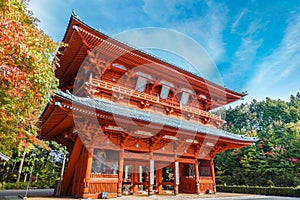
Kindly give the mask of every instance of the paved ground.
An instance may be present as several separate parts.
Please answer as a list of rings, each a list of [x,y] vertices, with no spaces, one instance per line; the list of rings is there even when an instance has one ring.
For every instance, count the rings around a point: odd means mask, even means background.
[[[16,199],[20,200],[19,195],[21,196],[25,196],[26,194],[26,190],[0,190],[0,200],[5,200],[12,199],[10,200]],[[47,197],[52,196],[52,195],[54,192],[54,190],[52,189],[31,189],[33,190],[28,190],[27,195],[31,197]]]
[[[300,200],[300,198],[284,197],[267,196],[257,195],[240,194],[226,193],[218,193],[214,195],[202,195],[184,194],[180,194],[176,196],[172,195],[154,195],[150,197],[145,195],[133,196],[126,196],[115,198],[116,200],[118,199],[123,200],[127,199],[132,200],[136,199],[141,200],[197,200],[201,199],[214,200],[218,200],[222,199],[227,200]],[[29,190],[27,194],[28,194],[28,200],[74,200],[74,198],[60,198],[52,197],[53,189],[45,189],[43,190],[38,189],[34,190]],[[0,200],[21,200],[20,195],[25,196],[27,190],[0,190]]]

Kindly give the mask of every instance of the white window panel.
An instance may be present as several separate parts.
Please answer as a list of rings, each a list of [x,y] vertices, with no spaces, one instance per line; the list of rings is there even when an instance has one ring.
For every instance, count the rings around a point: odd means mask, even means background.
[[[182,92],[181,99],[180,100],[180,104],[185,105],[187,105],[189,97],[189,93],[185,92]]]
[[[144,92],[146,87],[147,81],[147,79],[143,77],[139,76],[136,84],[135,90],[140,92]]]
[[[165,99],[169,98],[168,97],[169,92],[170,88],[168,86],[164,85],[163,85],[161,90],[160,97],[160,98]]]

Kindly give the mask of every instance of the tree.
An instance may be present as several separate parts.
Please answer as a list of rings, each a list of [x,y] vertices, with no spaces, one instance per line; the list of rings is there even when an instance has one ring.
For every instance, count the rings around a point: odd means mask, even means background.
[[[41,188],[53,188],[56,180],[59,180],[61,172],[64,170],[64,156],[66,153],[66,148],[52,141],[46,141],[47,145],[52,149],[50,151],[35,145],[31,147],[30,151],[25,154],[21,155],[17,155],[21,152],[15,152],[10,160],[6,163],[0,162],[0,190],[1,188],[1,182],[5,189],[10,189],[5,187],[6,184],[9,183],[11,188],[14,188],[14,186],[18,186],[18,184],[14,182],[19,182],[30,181],[30,176],[31,178],[30,186]],[[27,188],[27,182],[26,185]]]
[[[226,112],[226,119],[227,124],[224,125],[224,129],[237,134],[242,134],[250,136],[258,135],[259,141],[255,145],[236,150],[224,152],[216,156],[216,177],[219,184],[257,185],[266,186],[295,186],[300,185],[300,130],[300,93],[295,96],[291,96],[290,102],[286,102],[281,100],[274,100],[267,98],[263,101],[259,101],[254,100],[248,104],[242,104],[234,108],[229,108]]]
[[[31,13],[26,9],[25,1],[13,0],[0,0],[0,10],[1,14],[0,21],[0,151],[12,156],[13,149],[26,149],[29,145],[37,143],[42,144],[35,136],[38,130],[37,121],[42,109],[49,100],[51,95],[51,92],[57,88],[58,81],[54,74],[54,70],[57,65],[55,53],[60,44],[53,41],[38,28],[37,23],[37,19],[33,18]]]

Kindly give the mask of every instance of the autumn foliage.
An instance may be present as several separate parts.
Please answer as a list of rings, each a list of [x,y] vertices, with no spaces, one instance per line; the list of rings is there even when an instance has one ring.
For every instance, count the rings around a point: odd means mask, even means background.
[[[34,137],[38,129],[37,124],[37,120],[45,103],[49,100],[51,93],[57,86],[58,82],[54,74],[54,70],[57,65],[55,54],[56,50],[60,44],[54,42],[38,28],[36,20],[26,8],[26,3],[16,0],[0,0],[0,10],[1,14],[0,19],[0,151],[11,154],[13,148],[22,148],[39,141]]]

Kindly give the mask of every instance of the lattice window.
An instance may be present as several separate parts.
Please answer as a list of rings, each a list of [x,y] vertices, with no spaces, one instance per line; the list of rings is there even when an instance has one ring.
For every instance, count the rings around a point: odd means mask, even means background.
[[[189,93],[186,92],[182,92],[181,99],[180,100],[180,104],[185,105],[187,105],[189,98]]]
[[[206,160],[200,160],[199,168],[199,172],[200,176],[207,176],[211,177],[212,176],[211,174],[210,161]]]
[[[92,173],[101,174],[117,174],[118,168],[118,153],[114,151],[105,150],[99,149],[95,149],[94,151],[92,165]]]
[[[136,85],[135,90],[140,92],[144,92],[146,87],[147,81],[147,79],[143,77],[139,76],[137,80],[137,81]]]
[[[169,87],[165,85],[163,85],[161,90],[160,97],[160,98],[165,99],[167,99],[169,94],[170,87]]]

